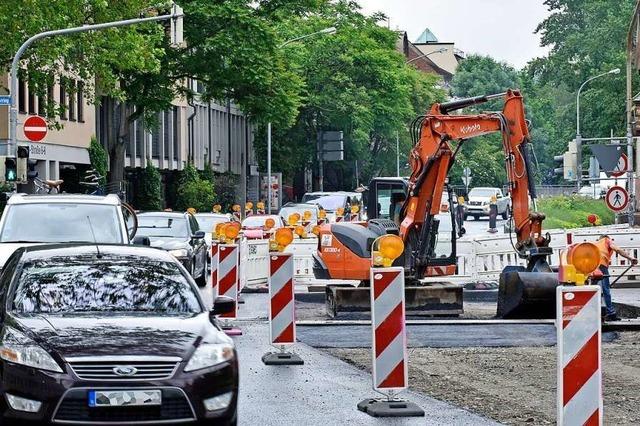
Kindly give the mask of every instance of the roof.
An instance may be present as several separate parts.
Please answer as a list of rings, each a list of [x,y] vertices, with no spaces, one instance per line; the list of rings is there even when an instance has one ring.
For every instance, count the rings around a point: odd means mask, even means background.
[[[207,212],[205,213],[196,213],[195,216],[196,218],[201,217],[210,217],[225,218],[229,219],[229,215],[225,213],[211,213]]]
[[[50,244],[30,246],[21,248],[25,253],[25,257],[30,260],[35,259],[71,256],[96,255],[96,245],[83,243],[82,244],[62,243],[64,244]],[[102,256],[107,257],[120,256],[137,257],[141,257],[153,260],[164,261],[172,261],[176,259],[166,251],[158,249],[142,246],[123,244],[99,244],[98,247]]]
[[[178,218],[183,218],[189,213],[183,212],[166,212],[158,211],[156,212],[145,212],[137,214],[138,217],[149,216],[157,217]]]
[[[85,194],[56,194],[44,195],[36,194],[32,195],[22,194],[13,194],[6,203],[10,205],[19,204],[46,203],[63,203],[86,204],[101,204],[119,206],[121,202],[118,196],[114,194],[111,194],[104,196]]]
[[[427,28],[425,28],[425,29],[421,34],[416,40],[414,43],[429,43],[438,42],[438,40],[436,36]]]

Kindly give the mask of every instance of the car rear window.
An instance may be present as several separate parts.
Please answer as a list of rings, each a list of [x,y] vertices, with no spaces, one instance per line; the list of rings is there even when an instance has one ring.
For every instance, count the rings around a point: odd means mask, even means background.
[[[176,264],[139,257],[122,257],[106,256],[99,259],[94,256],[82,256],[76,257],[67,256],[27,261],[22,265],[11,309],[20,313],[140,312],[150,312],[176,314],[181,313],[196,313],[201,311],[200,303],[192,287]]]

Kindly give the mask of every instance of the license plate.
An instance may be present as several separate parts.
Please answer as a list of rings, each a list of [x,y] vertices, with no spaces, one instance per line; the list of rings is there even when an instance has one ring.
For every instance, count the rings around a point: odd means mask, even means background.
[[[161,390],[91,390],[88,394],[88,403],[90,407],[107,407],[112,406],[116,407],[129,406],[156,406],[161,405]]]

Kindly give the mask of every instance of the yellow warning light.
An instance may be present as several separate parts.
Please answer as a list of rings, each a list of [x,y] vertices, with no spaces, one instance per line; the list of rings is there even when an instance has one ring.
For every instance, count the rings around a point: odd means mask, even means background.
[[[216,234],[218,238],[222,241],[225,239],[226,235],[226,227],[231,224],[228,222],[224,222],[226,223],[221,223],[216,226]]]
[[[221,211],[222,207],[220,204],[215,204],[212,208],[212,212],[215,213],[219,213]]]
[[[292,214],[288,216],[288,220],[287,221],[289,226],[294,226],[299,222],[301,217],[299,213],[292,213]]]
[[[270,240],[269,243],[269,250],[272,252],[279,251],[278,249],[278,245],[277,241],[273,240]]]
[[[583,242],[574,245],[569,248],[567,255],[567,262],[575,266],[577,272],[587,275],[597,269],[600,263],[600,252],[598,248],[595,244],[587,242]]]
[[[401,256],[404,250],[404,244],[402,239],[396,235],[388,234],[380,237],[374,242],[374,254],[378,253],[382,258],[380,263],[387,268],[392,265],[395,259]],[[376,262],[375,255],[374,257],[374,265]]]
[[[187,209],[187,213],[194,215],[196,213],[196,209],[192,207],[191,207]]]
[[[247,202],[245,205],[245,210],[252,210],[253,208],[253,203],[251,202]]]
[[[264,227],[267,231],[268,230],[272,229],[275,225],[275,220],[272,218],[267,218],[265,221]]]
[[[297,226],[296,227],[294,232],[297,235],[301,238],[305,238],[306,236],[306,231],[304,227],[299,225]]]
[[[342,207],[338,207],[340,208],[337,208],[336,212],[337,216],[344,216],[344,211],[346,210]]]
[[[325,219],[326,217],[326,211],[323,209],[319,210],[318,218],[319,217],[321,219]]]
[[[310,221],[312,217],[312,212],[308,210],[305,210],[303,213],[303,217],[304,221]]]
[[[258,202],[256,205],[257,209],[260,210],[264,210],[265,206],[264,202]]]
[[[313,226],[312,231],[311,231],[314,235],[319,236],[320,232],[320,227],[316,225],[317,226]]]
[[[289,228],[280,228],[276,230],[274,238],[278,246],[279,251],[281,251],[293,241],[293,231]]]
[[[221,235],[221,231],[222,227],[226,225],[228,223],[223,222],[219,222],[221,223],[216,224],[214,232],[214,236],[218,236]]]
[[[232,210],[235,212],[240,212],[241,208],[240,209],[240,205],[236,204],[234,206],[233,204]]]
[[[229,223],[224,229],[224,231],[225,235],[228,240],[235,240],[237,237],[239,233],[240,229],[240,224],[236,222],[232,222],[234,223]]]
[[[350,210],[351,212],[351,214],[357,214],[359,211],[359,206],[355,205],[352,205]]]
[[[379,251],[373,251],[372,253],[373,265],[376,266],[383,266],[383,257],[380,253]]]

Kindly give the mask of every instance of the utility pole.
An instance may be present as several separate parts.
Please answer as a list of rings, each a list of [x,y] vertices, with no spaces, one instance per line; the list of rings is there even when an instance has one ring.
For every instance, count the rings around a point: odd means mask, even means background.
[[[17,102],[18,84],[18,69],[21,58],[27,48],[36,41],[44,38],[78,33],[83,32],[97,31],[106,29],[134,25],[142,23],[162,21],[172,19],[176,20],[184,16],[182,9],[174,3],[171,14],[144,18],[139,18],[84,26],[43,32],[35,35],[31,37],[22,44],[15,55],[12,62],[10,76],[10,126],[9,143],[7,147],[7,156],[15,156],[15,152],[17,140],[17,132],[18,110]],[[176,29],[179,26],[175,25]]]
[[[397,155],[396,162],[396,176],[400,178],[400,152],[399,137],[399,133],[400,132],[396,131],[396,151]]]

